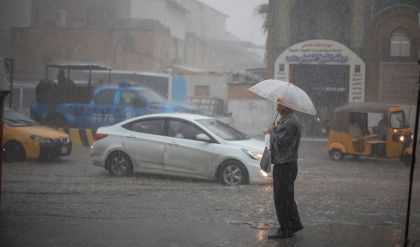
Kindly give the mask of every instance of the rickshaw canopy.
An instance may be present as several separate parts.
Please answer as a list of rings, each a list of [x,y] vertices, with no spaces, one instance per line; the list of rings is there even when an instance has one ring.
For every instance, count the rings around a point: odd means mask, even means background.
[[[391,104],[371,103],[365,103],[361,104],[353,104],[340,107],[335,109],[332,116],[330,130],[332,130],[340,132],[344,132],[348,131],[351,121],[350,117],[351,113],[387,113],[391,109],[399,109],[403,110],[400,105]]]

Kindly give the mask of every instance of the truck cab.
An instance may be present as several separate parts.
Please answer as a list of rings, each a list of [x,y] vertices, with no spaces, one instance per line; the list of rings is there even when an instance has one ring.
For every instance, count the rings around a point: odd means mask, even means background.
[[[147,88],[130,86],[131,85],[121,84],[118,86],[109,86],[96,88],[91,101],[87,110],[90,117],[86,117],[84,121],[88,121],[88,125],[94,128],[105,125],[109,125],[137,116],[148,114],[163,112],[188,112],[193,113],[198,111],[193,106],[176,104],[167,102],[164,98],[152,90]]]

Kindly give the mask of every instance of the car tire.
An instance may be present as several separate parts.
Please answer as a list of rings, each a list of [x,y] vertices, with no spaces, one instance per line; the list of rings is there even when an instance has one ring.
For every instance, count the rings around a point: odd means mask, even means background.
[[[243,184],[248,183],[248,174],[246,169],[242,164],[242,163],[236,160],[226,160],[228,161],[224,161],[220,167],[218,175],[219,175],[219,181],[224,185],[230,186],[234,186]]]
[[[3,158],[5,162],[21,162],[26,160],[25,153],[25,151],[23,147],[19,142],[13,141],[8,141],[4,146],[4,156]]]
[[[339,161],[343,160],[344,156],[342,152],[341,151],[337,149],[332,149],[334,150],[330,151],[330,156],[333,160],[338,161]]]
[[[106,161],[106,167],[109,172],[112,176],[116,176],[120,177],[125,176],[131,176],[133,173],[133,168],[132,163],[128,155],[127,156],[124,152],[118,151],[111,153],[108,157]]]

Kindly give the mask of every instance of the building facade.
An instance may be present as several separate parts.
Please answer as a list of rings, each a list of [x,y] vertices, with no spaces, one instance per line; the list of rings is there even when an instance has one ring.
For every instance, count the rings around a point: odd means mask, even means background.
[[[72,1],[60,0],[15,0],[7,0],[0,3],[1,10],[9,10],[20,16],[30,16],[21,23],[9,23],[14,17],[1,19],[0,43],[4,44],[0,50],[1,55],[15,58],[15,74],[19,76],[39,78],[46,63],[98,63],[119,70],[129,70],[159,72],[164,72],[173,65],[182,65],[203,68],[210,70],[231,70],[233,66],[241,65],[252,67],[261,66],[263,60],[247,49],[254,44],[243,44],[237,46],[220,42],[226,32],[225,27],[226,16],[218,11],[195,0],[77,0]]]
[[[290,81],[306,90],[313,100],[320,114],[321,120],[327,121],[333,109],[341,105],[364,102],[377,102],[414,105],[416,99],[415,90],[418,74],[418,64],[420,44],[420,2],[408,0],[345,0],[341,1],[329,0],[270,0],[268,17],[271,24],[267,41],[267,61],[268,77],[281,79]]]

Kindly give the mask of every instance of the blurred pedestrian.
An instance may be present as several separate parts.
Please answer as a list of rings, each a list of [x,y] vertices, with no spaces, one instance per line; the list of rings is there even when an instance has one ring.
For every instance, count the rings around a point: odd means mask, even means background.
[[[274,201],[277,217],[280,227],[274,235],[269,235],[268,239],[280,239],[291,238],[295,232],[303,229],[294,196],[294,182],[297,176],[298,168],[297,162],[298,158],[298,152],[301,134],[301,126],[294,110],[282,105],[280,100],[277,100],[277,111],[281,117],[277,125],[271,124],[266,128],[270,134],[270,139],[272,158],[274,164],[273,173],[273,183]]]
[[[387,114],[385,113],[382,114],[382,119],[378,122],[377,131],[377,137],[382,140],[386,140],[388,127],[387,122]]]

